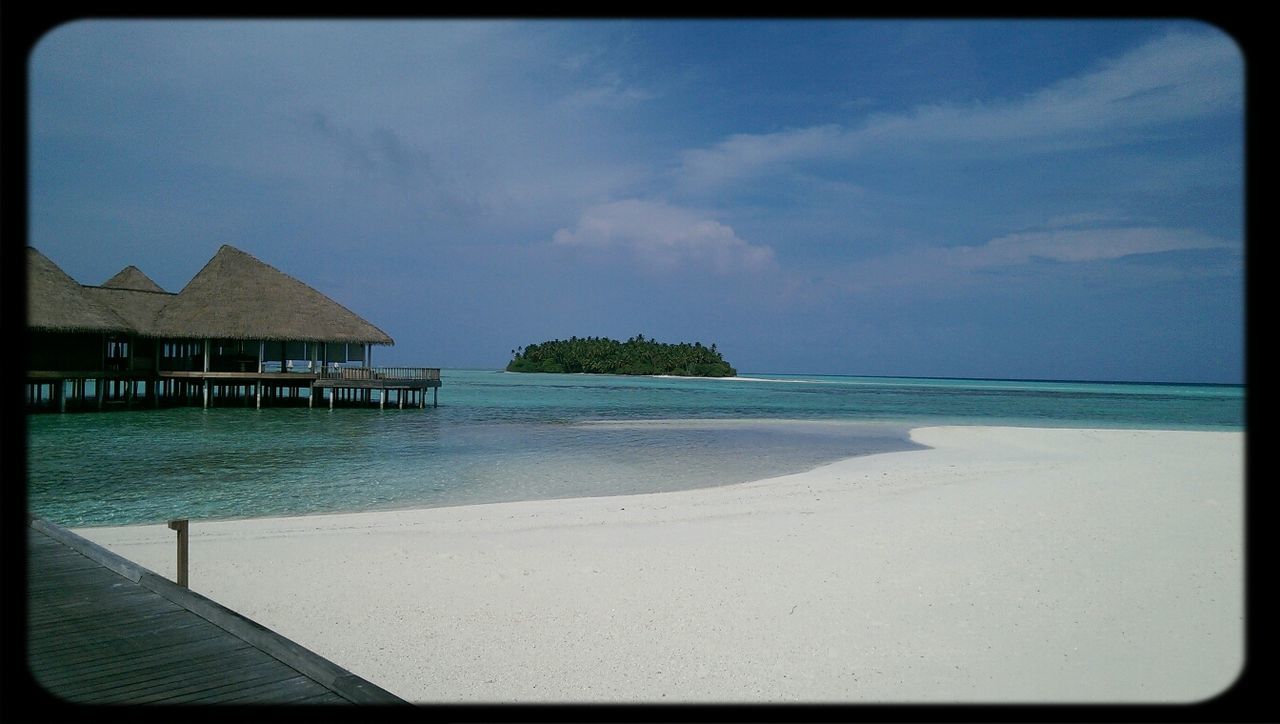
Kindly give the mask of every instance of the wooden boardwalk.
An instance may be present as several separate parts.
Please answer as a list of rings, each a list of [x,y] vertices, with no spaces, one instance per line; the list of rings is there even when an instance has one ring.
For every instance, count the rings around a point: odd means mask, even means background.
[[[35,682],[48,693],[71,703],[184,704],[402,704],[406,702],[272,631],[56,525],[34,518],[28,530],[28,669]]]

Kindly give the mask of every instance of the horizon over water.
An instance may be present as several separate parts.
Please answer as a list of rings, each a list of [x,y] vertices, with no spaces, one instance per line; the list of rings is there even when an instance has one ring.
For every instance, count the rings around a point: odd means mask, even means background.
[[[600,375],[508,373],[500,370],[443,370],[438,409],[177,408],[95,413],[27,415],[28,507],[32,514],[68,526],[148,524],[179,518],[202,520],[362,511],[666,491],[729,484],[803,471],[852,456],[920,448],[907,437],[910,428],[927,425],[1006,425],[1052,427],[1243,430],[1244,385],[913,378],[756,373],[721,379]]]

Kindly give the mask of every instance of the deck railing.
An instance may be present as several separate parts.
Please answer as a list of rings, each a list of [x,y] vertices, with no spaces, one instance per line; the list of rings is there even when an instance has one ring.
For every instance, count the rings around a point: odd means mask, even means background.
[[[329,367],[317,369],[320,379],[378,380],[440,380],[440,368],[383,367],[365,368],[340,368]]]

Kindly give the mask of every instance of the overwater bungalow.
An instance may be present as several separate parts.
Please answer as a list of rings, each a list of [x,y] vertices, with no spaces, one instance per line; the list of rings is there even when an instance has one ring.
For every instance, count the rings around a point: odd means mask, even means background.
[[[291,404],[296,405],[425,407],[428,389],[435,407],[441,382],[438,368],[373,367],[373,347],[395,343],[385,332],[311,287],[234,247],[225,244],[180,293],[167,292],[133,265],[127,267],[98,287],[79,284],[39,251],[28,246],[26,399],[29,410],[107,409],[138,406]]]

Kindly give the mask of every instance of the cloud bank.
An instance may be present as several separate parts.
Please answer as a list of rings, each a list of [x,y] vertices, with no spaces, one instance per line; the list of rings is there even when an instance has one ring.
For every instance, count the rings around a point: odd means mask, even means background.
[[[832,124],[761,134],[735,134],[711,146],[683,152],[678,177],[689,188],[712,187],[779,170],[784,165],[852,157],[888,148],[903,152],[915,149],[954,155],[978,147],[985,153],[1016,154],[1113,145],[1129,141],[1135,132],[1162,124],[1195,118],[1242,106],[1241,59],[1238,49],[1220,36],[1172,33],[1147,44],[1082,76],[1066,79],[1022,98],[962,105],[921,105],[909,114],[876,114],[856,129]]]
[[[690,210],[669,205],[663,202],[629,199],[592,206],[584,212],[573,229],[563,228],[554,233],[552,244],[563,247],[626,251],[648,267],[665,270],[686,266],[704,267],[721,274],[757,271],[775,266],[774,251],[766,246],[753,245],[738,237],[731,227]]]
[[[1125,228],[1065,229],[1019,232],[995,238],[980,246],[964,246],[937,250],[936,256],[940,262],[968,268],[987,268],[1019,264],[1039,259],[1073,263],[1115,259],[1135,255],[1190,250],[1227,249],[1239,248],[1239,243],[1216,238],[1193,230],[1156,227],[1129,227]]]

